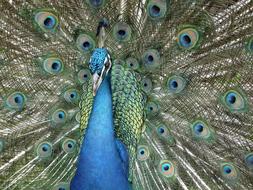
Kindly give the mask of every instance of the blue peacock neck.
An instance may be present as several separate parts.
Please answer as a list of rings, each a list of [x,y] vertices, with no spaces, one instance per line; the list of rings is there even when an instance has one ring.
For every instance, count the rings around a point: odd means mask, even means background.
[[[115,140],[113,126],[112,99],[110,84],[110,80],[108,76],[106,76],[99,88],[95,97],[91,114],[89,119],[88,126],[82,146],[77,166],[77,170],[76,175],[72,180],[71,189],[75,190],[96,189],[106,189],[110,190],[117,189],[129,189],[129,184],[127,179],[127,175],[123,168],[124,166],[120,157]]]

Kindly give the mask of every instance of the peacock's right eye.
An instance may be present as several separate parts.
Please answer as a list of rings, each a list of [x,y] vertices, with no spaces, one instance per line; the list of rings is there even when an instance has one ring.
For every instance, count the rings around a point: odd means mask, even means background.
[[[76,149],[76,141],[73,139],[66,139],[62,144],[62,150],[63,148],[64,152],[69,153],[73,153]]]
[[[48,58],[44,60],[43,65],[43,69],[47,72],[51,74],[55,74],[53,75],[61,73],[63,70],[63,65],[62,61],[58,58]]]
[[[170,94],[176,94],[182,92],[186,86],[186,81],[183,77],[176,75],[174,75],[170,77],[167,81],[167,87]]]
[[[40,12],[36,13],[35,18],[35,22],[39,25],[42,30],[47,31],[55,31],[59,24],[59,21],[57,17],[52,13],[44,11],[45,12]]]
[[[52,144],[48,142],[44,142],[40,143],[37,147],[37,151],[36,152],[38,157],[43,158],[47,158],[51,156],[53,151]]]
[[[59,124],[64,123],[67,119],[67,113],[64,111],[66,110],[60,109],[56,110],[52,115],[52,121],[57,124]]]
[[[88,81],[90,79],[91,75],[90,70],[86,69],[83,69],[79,71],[78,74],[78,79],[80,83],[84,83]]]
[[[151,79],[147,78],[143,78],[145,79],[142,79],[141,84],[143,91],[147,93],[151,91],[152,89],[152,83]]]
[[[190,49],[195,48],[198,43],[200,39],[199,33],[196,29],[192,28],[188,28],[184,29],[178,33],[177,38],[177,42],[180,48],[189,50]]]
[[[92,37],[86,34],[80,34],[77,39],[76,41],[76,45],[79,50],[84,53],[87,53],[92,51],[95,47],[95,42]]]
[[[147,5],[147,13],[150,18],[154,20],[160,19],[164,17],[165,17],[165,16],[167,9],[166,1],[158,0],[149,0],[148,4]]]
[[[137,159],[141,161],[144,161],[148,159],[150,155],[150,153],[148,147],[143,145],[139,145],[141,146],[138,146],[137,151]]]
[[[26,97],[23,93],[19,92],[15,92],[13,93],[7,97],[6,102],[7,107],[11,109],[18,110],[22,110],[24,108],[26,101]]]
[[[175,167],[173,163],[171,161],[167,160],[161,160],[161,161],[158,168],[160,173],[164,176],[164,177],[169,178],[173,177],[175,174]]]
[[[131,29],[129,25],[125,23],[121,22],[120,22],[116,24],[113,29],[113,35],[114,39],[120,42],[122,42],[129,41],[131,38]]]

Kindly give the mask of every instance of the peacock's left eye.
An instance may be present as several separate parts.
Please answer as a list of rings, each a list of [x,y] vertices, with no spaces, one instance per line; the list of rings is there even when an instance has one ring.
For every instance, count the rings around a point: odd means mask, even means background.
[[[26,101],[26,97],[23,93],[19,92],[15,92],[13,93],[7,97],[6,102],[7,107],[11,109],[18,110],[22,110],[24,108]]]
[[[167,6],[166,1],[158,0],[149,0],[148,4],[147,5],[147,13],[150,18],[154,20],[160,19],[164,17],[166,13],[167,9]]]
[[[250,154],[246,155],[245,160],[245,162],[248,168],[253,169],[253,153],[248,153]]]
[[[148,147],[143,145],[139,145],[141,146],[138,146],[137,151],[137,159],[141,161],[144,161],[148,159],[150,155],[150,153]]]
[[[37,147],[37,148],[36,152],[38,157],[41,158],[47,158],[51,157],[53,151],[52,144],[48,142],[44,142],[40,143]]]
[[[57,58],[49,58],[45,59],[43,63],[43,67],[45,71],[51,74],[58,74],[62,72],[63,70],[63,64],[61,60]]]
[[[61,182],[57,184],[53,187],[53,190],[70,190],[70,186],[69,183]]]
[[[92,51],[95,47],[95,40],[94,42],[93,38],[86,34],[80,34],[77,39],[76,41],[76,45],[79,50],[84,53],[87,53]]]
[[[64,98],[67,102],[72,103],[77,103],[79,99],[80,98],[79,93],[76,89],[68,89],[68,90],[64,92]]]
[[[186,86],[186,81],[183,77],[176,75],[174,75],[170,77],[167,81],[167,87],[170,94],[176,94],[182,92]]]
[[[116,24],[113,29],[113,35],[114,39],[120,42],[122,42],[129,41],[131,38],[131,29],[129,25],[125,23],[121,22],[120,22]]]
[[[180,48],[185,49],[189,49],[187,50],[194,48],[198,44],[200,37],[199,38],[199,33],[196,29],[192,28],[186,28],[179,32],[177,38],[177,42]]]
[[[145,51],[142,57],[143,65],[144,63],[145,68],[149,69],[153,69],[157,68],[160,64],[160,54],[157,50],[153,49],[149,49]]]
[[[61,124],[65,122],[67,119],[67,112],[66,114],[65,110],[61,109],[56,110],[54,113],[53,111],[52,117],[52,121],[57,124]]]
[[[135,70],[139,69],[140,66],[138,60],[132,57],[130,57],[126,59],[126,63],[127,67],[133,70]]]
[[[152,101],[151,101],[147,103],[146,107],[146,111],[147,115],[149,115],[153,116],[157,114],[159,110],[159,108],[158,104]]]
[[[167,160],[162,160],[160,163],[158,168],[160,173],[165,177],[170,178],[174,176],[175,174],[175,167],[173,163],[171,161]]]
[[[231,181],[237,179],[238,177],[238,173],[236,169],[235,168],[232,163],[223,163],[221,168],[222,176],[226,179],[230,181],[231,179]]]
[[[37,13],[36,13],[35,17],[35,21],[40,27],[42,29],[45,31],[52,31],[56,30],[57,26],[58,28],[59,23],[58,19],[53,13],[47,12],[39,12]]]
[[[66,139],[62,144],[62,150],[63,148],[64,152],[69,153],[73,153],[76,149],[76,141],[73,139]]]
[[[230,90],[226,92],[223,98],[223,101],[224,103],[232,112],[243,111],[245,110],[247,102],[246,101],[242,94],[241,94],[238,92],[234,90]]]
[[[78,80],[80,83],[84,83],[88,81],[90,79],[91,75],[90,70],[86,69],[83,69],[79,71],[78,74]]]
[[[151,79],[147,78],[143,78],[145,79],[142,79],[141,84],[143,91],[147,93],[151,91],[152,89],[152,83]]]

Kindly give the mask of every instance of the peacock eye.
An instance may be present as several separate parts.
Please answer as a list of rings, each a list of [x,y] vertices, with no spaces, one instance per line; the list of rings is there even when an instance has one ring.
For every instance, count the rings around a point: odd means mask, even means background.
[[[131,38],[131,29],[129,25],[125,23],[121,22],[120,22],[116,24],[113,29],[113,35],[114,39],[120,42],[122,42],[129,41]]]
[[[75,89],[70,89],[64,92],[64,98],[67,102],[72,103],[77,103],[80,97],[78,91]]]
[[[126,59],[126,63],[127,67],[133,70],[135,70],[139,69],[140,66],[138,60],[132,57],[130,57]]]
[[[144,65],[146,69],[153,69],[157,68],[160,64],[160,54],[157,50],[153,49],[149,49],[145,51],[142,57],[142,60]]]
[[[53,187],[53,190],[70,190],[70,186],[69,183],[61,182],[57,184]]]
[[[43,68],[46,72],[54,75],[57,74],[61,73],[63,70],[63,64],[61,60],[57,58],[48,58],[44,60],[43,64]]]
[[[152,89],[152,83],[151,79],[147,78],[144,78],[143,80],[142,78],[141,85],[144,92],[149,93]]]
[[[150,18],[154,20],[160,19],[164,17],[165,17],[167,9],[167,6],[166,1],[154,0],[150,0],[147,5],[147,13]]]
[[[44,142],[40,143],[37,147],[37,148],[36,152],[38,157],[41,158],[47,158],[51,157],[53,151],[52,144],[48,142]]]
[[[40,12],[36,13],[35,17],[35,21],[39,26],[42,30],[47,31],[55,31],[59,24],[58,18],[52,13],[48,12]]]
[[[253,169],[253,153],[248,153],[250,154],[246,155],[245,160],[245,162],[247,166],[249,169]]]
[[[11,109],[18,110],[22,110],[24,108],[26,101],[26,97],[23,93],[19,92],[15,92],[13,93],[7,97],[6,102],[7,107]]]
[[[221,165],[221,169],[222,175],[225,179],[230,181],[234,180],[238,178],[238,173],[236,169],[235,168],[232,163],[224,163]]]
[[[227,108],[229,108],[229,110],[233,112],[244,111],[246,108],[247,103],[246,100],[243,95],[238,92],[234,90],[230,90],[226,92],[223,98],[223,101]]]
[[[173,177],[175,174],[175,167],[173,163],[171,161],[167,160],[161,160],[161,161],[158,167],[159,172],[160,172],[164,177],[169,178]]]
[[[197,46],[198,43],[200,38],[199,36],[199,32],[196,29],[192,28],[186,28],[179,32],[177,38],[177,42],[180,48],[189,50],[190,49],[191,49]]]
[[[138,146],[137,151],[137,159],[141,161],[144,161],[148,159],[150,155],[150,153],[148,147],[143,145],[139,145],[141,146]]]
[[[66,114],[65,110],[61,109],[56,110],[54,113],[53,111],[52,117],[52,121],[57,124],[61,124],[66,122],[67,118],[67,112]]]
[[[77,39],[76,41],[76,45],[79,50],[84,53],[87,53],[92,51],[95,47],[95,40],[94,42],[93,38],[86,34],[80,34]]]
[[[147,115],[155,116],[158,112],[159,110],[159,106],[157,105],[158,104],[152,101],[151,101],[147,103],[146,107],[146,111]]]
[[[88,81],[90,79],[91,75],[90,70],[86,69],[83,69],[79,71],[78,74],[78,80],[80,83],[84,83]]]
[[[192,125],[192,132],[194,136],[194,137],[202,139],[208,139],[210,137],[211,133],[210,129],[203,121],[197,120],[199,121],[195,121]]]
[[[100,8],[104,5],[105,1],[106,0],[86,0],[86,1],[91,7],[96,8]]]
[[[62,150],[63,148],[64,152],[69,153],[73,153],[76,149],[76,141],[73,139],[66,139],[62,144]]]
[[[167,81],[167,85],[168,91],[170,94],[176,94],[182,92],[186,86],[186,81],[183,77],[176,75],[171,76]]]

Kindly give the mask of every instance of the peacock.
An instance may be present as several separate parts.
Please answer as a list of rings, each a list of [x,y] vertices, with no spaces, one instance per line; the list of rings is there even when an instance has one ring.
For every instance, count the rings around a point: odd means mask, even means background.
[[[0,190],[175,190],[253,190],[253,4],[253,0],[60,0],[1,0],[0,5]]]

